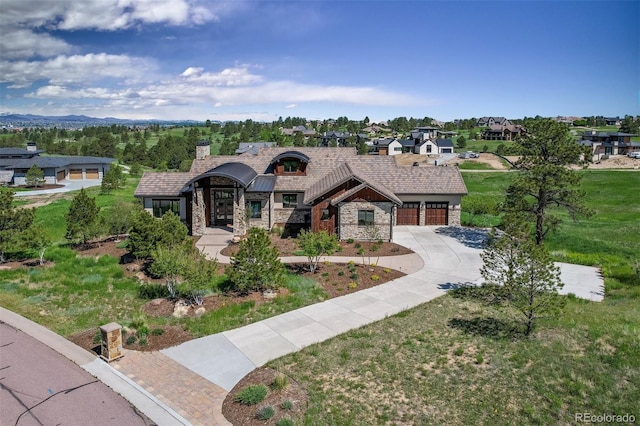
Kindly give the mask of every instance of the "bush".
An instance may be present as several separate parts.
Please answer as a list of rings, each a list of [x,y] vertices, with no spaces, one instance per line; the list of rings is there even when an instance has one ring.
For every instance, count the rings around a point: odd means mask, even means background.
[[[293,409],[293,402],[290,400],[286,400],[281,403],[281,408],[288,411]]]
[[[238,251],[235,256],[231,258],[231,263],[225,270],[231,285],[231,290],[246,293],[253,291],[261,291],[278,288],[283,284],[285,269],[279,258],[278,248],[272,246],[269,238],[264,230],[257,228],[250,228],[248,237],[240,242]]]
[[[372,275],[371,278],[373,281],[377,281],[381,279],[380,278],[378,275]]]
[[[282,390],[289,386],[289,381],[286,375],[282,372],[278,371],[275,376],[272,385],[271,384],[272,389],[277,390]]]
[[[350,244],[354,243],[354,239],[352,238],[350,238],[345,241]]]
[[[264,400],[268,393],[268,389],[266,385],[262,384],[256,385],[250,385],[244,388],[236,395],[234,399],[235,401],[248,406],[257,404]]]
[[[152,330],[151,333],[153,336],[160,336],[164,334],[164,330],[159,328],[156,328]]]
[[[152,299],[165,298],[169,297],[169,292],[166,286],[157,284],[145,284],[138,287],[138,297],[142,299]]]
[[[260,409],[259,408],[257,415],[258,419],[265,421],[271,419],[275,414],[275,409],[271,406],[266,406]]]

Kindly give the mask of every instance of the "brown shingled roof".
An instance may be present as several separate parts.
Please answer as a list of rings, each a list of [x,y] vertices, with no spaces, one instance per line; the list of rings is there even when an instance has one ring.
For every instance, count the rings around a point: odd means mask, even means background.
[[[190,173],[183,173],[161,172],[157,173],[149,172],[145,172],[142,177],[138,185],[134,194],[135,197],[158,196],[179,196],[184,185],[189,180],[198,176],[198,174]]]
[[[412,167],[398,166],[392,156],[358,156],[355,148],[303,147],[272,147],[261,149],[257,155],[225,156],[210,156],[202,160],[193,160],[190,173],[145,173],[142,178],[134,195],[139,197],[144,196],[177,196],[185,183],[227,162],[241,162],[252,168],[259,175],[272,175],[271,162],[275,157],[289,151],[297,151],[309,157],[310,161],[306,169],[307,176],[277,176],[273,191],[296,191],[305,193],[305,201],[315,198],[346,179],[353,177],[375,190],[388,197],[404,194],[467,194],[467,189],[458,169],[453,167],[440,167],[430,166]]]

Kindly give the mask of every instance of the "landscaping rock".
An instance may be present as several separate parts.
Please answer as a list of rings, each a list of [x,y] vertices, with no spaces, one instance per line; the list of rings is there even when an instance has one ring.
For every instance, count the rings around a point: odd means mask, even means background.
[[[205,308],[201,306],[195,310],[195,315],[199,317],[200,316],[207,312]]]
[[[189,310],[189,306],[186,302],[181,300],[175,303],[174,310],[172,315],[176,318],[183,318],[187,316],[188,316]]]

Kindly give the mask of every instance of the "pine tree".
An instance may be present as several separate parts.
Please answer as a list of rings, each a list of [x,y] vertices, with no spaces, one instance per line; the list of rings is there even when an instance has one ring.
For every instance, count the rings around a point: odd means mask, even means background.
[[[96,204],[95,198],[89,197],[83,187],[73,199],[68,213],[66,217],[67,229],[65,237],[70,241],[78,241],[83,244],[96,235],[96,223],[100,209]]]
[[[494,300],[502,301],[514,308],[518,314],[517,320],[524,325],[525,335],[530,335],[534,328],[537,319],[557,315],[562,308],[564,300],[558,296],[558,290],[563,287],[560,277],[559,268],[555,266],[544,246],[535,244],[529,237],[524,224],[515,219],[510,221],[506,231],[500,235],[494,233],[487,249],[481,254],[484,264],[481,270],[481,274],[485,281],[485,286],[493,290]]]
[[[18,248],[23,241],[25,233],[31,228],[35,215],[35,209],[18,209],[13,204],[14,192],[8,189],[0,188],[0,263],[5,263],[5,253]]]
[[[264,230],[257,228],[250,228],[248,237],[240,242],[239,250],[235,256],[231,258],[231,264],[225,269],[229,280],[233,284],[233,289],[242,293],[248,293],[252,291],[261,291],[276,288],[281,286],[284,278],[284,265],[280,262],[277,248],[272,246],[268,234]]]

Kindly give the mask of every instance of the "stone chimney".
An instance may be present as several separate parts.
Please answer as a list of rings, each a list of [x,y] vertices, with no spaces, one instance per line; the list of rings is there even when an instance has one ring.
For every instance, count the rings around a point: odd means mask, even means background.
[[[210,155],[210,143],[205,140],[201,140],[203,141],[199,141],[196,147],[196,160],[203,160]]]
[[[28,152],[33,152],[37,151],[37,147],[35,142],[27,142],[27,148],[26,148]]]

